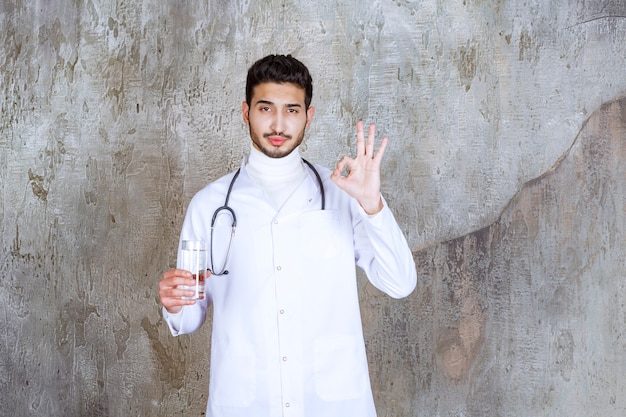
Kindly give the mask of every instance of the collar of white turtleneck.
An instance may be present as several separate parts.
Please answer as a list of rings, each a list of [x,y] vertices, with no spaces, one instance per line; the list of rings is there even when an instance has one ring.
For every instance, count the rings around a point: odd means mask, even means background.
[[[250,178],[258,185],[259,185],[272,201],[279,210],[295,190],[306,177],[307,173],[301,158],[299,147],[286,156],[281,158],[272,158],[267,156],[253,146],[251,148],[246,167],[247,172]]]

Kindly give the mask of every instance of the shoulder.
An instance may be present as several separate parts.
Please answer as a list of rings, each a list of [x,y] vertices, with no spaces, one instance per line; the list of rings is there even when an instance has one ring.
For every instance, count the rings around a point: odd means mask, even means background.
[[[201,204],[205,205],[207,201],[211,201],[217,199],[223,199],[232,180],[239,170],[236,170],[221,177],[208,184],[198,191],[193,197],[189,205]]]

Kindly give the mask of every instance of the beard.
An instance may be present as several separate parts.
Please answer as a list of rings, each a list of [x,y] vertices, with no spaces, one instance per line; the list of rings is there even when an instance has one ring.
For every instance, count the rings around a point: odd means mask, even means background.
[[[250,127],[250,136],[254,147],[270,158],[282,158],[287,156],[293,152],[302,142],[304,137],[304,130],[295,138],[291,135],[287,135],[283,133],[271,132],[273,133],[265,133],[261,136],[257,134]],[[277,136],[286,139],[286,140],[280,147],[274,146],[268,141],[268,137]]]

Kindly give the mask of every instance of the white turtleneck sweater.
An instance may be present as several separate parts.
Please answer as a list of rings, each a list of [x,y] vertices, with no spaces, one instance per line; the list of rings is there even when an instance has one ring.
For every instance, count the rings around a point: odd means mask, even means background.
[[[307,176],[307,173],[299,151],[299,147],[288,155],[282,158],[271,158],[267,156],[252,146],[246,167],[248,175],[255,183],[261,187],[274,204],[277,211],[281,208],[295,190]]]

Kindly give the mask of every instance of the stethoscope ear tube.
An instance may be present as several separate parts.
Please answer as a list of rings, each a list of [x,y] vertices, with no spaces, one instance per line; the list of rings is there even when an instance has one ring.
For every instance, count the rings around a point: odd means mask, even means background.
[[[318,172],[310,162],[303,158],[302,157],[302,161],[308,165],[315,175],[317,179],[320,186],[321,200],[321,209],[325,211],[325,192],[322,180]]]
[[[211,236],[210,249],[210,257],[212,270],[211,271],[212,275],[220,276],[221,275],[226,275],[230,272],[226,268],[231,250],[233,238],[235,234],[237,223],[236,215],[233,209],[228,206],[228,201],[230,197],[235,181],[240,173],[240,169],[238,169],[230,183],[225,199],[224,205],[216,209],[212,217],[210,238]],[[214,266],[213,251],[213,234],[217,217],[221,211],[225,210],[228,211],[232,218],[231,231],[231,235],[224,264],[221,271],[216,271]]]
[[[225,199],[224,206],[221,208],[226,208],[232,213],[236,224],[236,221],[234,213],[228,206],[228,202],[235,182],[240,173],[241,169],[242,168],[239,168],[234,175],[230,183]],[[213,218],[215,219],[215,213]]]
[[[227,206],[220,207],[214,212],[211,224],[211,229],[210,236],[211,240],[210,245],[210,251],[211,271],[212,275],[220,276],[221,275],[226,275],[229,273],[226,269],[236,229],[236,217],[233,209]],[[232,217],[231,234],[223,267],[222,267],[221,271],[215,271],[215,265],[213,255],[213,237],[215,226],[216,219],[219,213],[224,210],[229,212]]]

